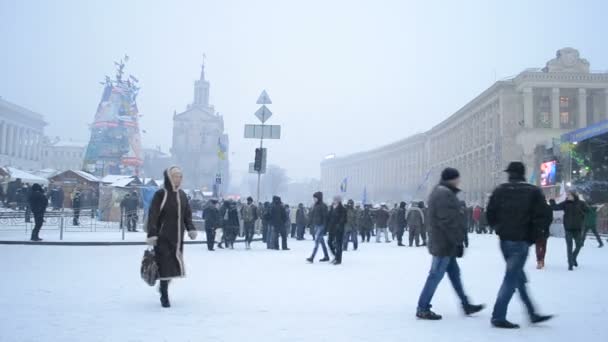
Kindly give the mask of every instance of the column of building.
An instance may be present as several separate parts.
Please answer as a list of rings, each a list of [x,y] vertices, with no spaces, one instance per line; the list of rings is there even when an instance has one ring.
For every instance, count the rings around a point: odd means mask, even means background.
[[[560,119],[560,110],[559,112],[560,101],[559,96],[560,98],[560,89],[558,88],[552,88],[551,97],[551,106],[552,128],[555,129],[559,129],[561,128]]]
[[[583,128],[587,126],[587,98],[586,89],[584,88],[579,88],[578,91],[578,126],[579,128]]]

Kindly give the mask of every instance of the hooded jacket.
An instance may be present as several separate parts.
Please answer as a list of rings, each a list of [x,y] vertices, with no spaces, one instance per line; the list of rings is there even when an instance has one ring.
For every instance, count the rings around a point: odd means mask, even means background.
[[[309,220],[312,226],[324,226],[327,224],[328,214],[328,209],[327,205],[323,201],[323,192],[317,192],[313,194],[313,197],[317,199],[309,214],[310,218]]]
[[[44,195],[42,187],[36,183],[32,185],[31,192],[29,195],[28,200],[29,206],[31,210],[34,215],[43,215],[47,207],[48,203],[48,198]]]

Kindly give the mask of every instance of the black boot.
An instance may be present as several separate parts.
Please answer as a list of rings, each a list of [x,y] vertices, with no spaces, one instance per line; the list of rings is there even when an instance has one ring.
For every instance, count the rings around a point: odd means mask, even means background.
[[[506,320],[492,320],[491,323],[494,327],[498,328],[507,329],[518,329],[520,325],[514,324]]]
[[[161,280],[160,283],[160,291],[161,295],[160,299],[162,307],[164,308],[168,308],[171,306],[170,303],[168,295],[168,287],[169,281],[167,280]]]
[[[330,260],[329,257],[326,256],[318,261],[322,262],[326,262]]]
[[[420,310],[418,312],[417,310],[416,316],[418,319],[427,320],[441,320],[442,318],[442,316],[437,314],[430,310],[423,310],[425,311]]]
[[[535,324],[545,322],[553,318],[553,315],[541,315],[533,314],[530,318],[531,323]]]
[[[307,262],[312,264],[313,262],[314,264],[314,259],[311,257],[306,259]]]
[[[477,305],[465,304],[467,305],[463,305],[463,309],[466,315],[471,315],[476,313],[479,312],[485,308],[485,305],[481,304],[482,305]]]

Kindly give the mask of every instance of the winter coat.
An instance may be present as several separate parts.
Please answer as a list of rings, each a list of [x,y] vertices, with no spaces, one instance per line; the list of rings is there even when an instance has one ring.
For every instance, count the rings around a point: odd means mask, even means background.
[[[296,212],[296,225],[301,226],[305,226],[306,224],[306,214],[305,209],[303,206],[298,208]]]
[[[375,219],[376,227],[379,228],[387,228],[388,226],[389,216],[389,212],[381,207],[375,214]]]
[[[245,204],[241,209],[241,216],[244,222],[254,222],[258,219],[258,215],[257,208],[254,204]]]
[[[347,211],[345,207],[340,203],[336,207],[332,206],[329,211],[328,217],[327,230],[328,232],[333,231],[344,230],[347,220]]]
[[[349,232],[353,230],[357,230],[357,218],[358,220],[356,209],[351,206],[347,206],[346,209],[346,219],[345,232]]]
[[[266,215],[269,222],[273,227],[284,227],[288,220],[288,216],[284,206],[281,202],[279,197],[275,196],[268,212]]]
[[[406,209],[400,207],[397,211],[396,224],[398,229],[402,229],[406,227],[408,223],[407,221],[406,214]]]
[[[597,227],[597,210],[593,207],[588,207],[588,210],[586,215],[585,216],[585,228],[590,230],[598,228]]]
[[[494,229],[501,240],[512,241],[525,241],[532,243],[545,235],[546,230],[548,230],[552,222],[553,216],[547,209],[548,206],[541,189],[522,180],[512,180],[497,187],[493,192],[490,198],[485,215],[488,224]]]
[[[327,205],[323,201],[323,194],[320,192],[318,192],[313,195],[317,200],[317,201],[312,208],[309,214],[309,221],[312,226],[324,226],[327,224],[328,214],[328,209]]]
[[[203,211],[204,222],[205,224],[205,229],[215,229],[220,227],[220,214],[219,210],[215,205],[211,203],[207,205]]]
[[[42,187],[38,184],[33,184],[31,192],[28,199],[28,202],[30,209],[35,216],[43,216],[48,204],[48,199],[43,192]]]
[[[369,231],[371,231],[374,227],[374,222],[371,213],[369,209],[365,209],[361,211],[360,216],[358,222],[360,230],[364,232]]]
[[[81,195],[75,195],[73,199],[72,200],[72,208],[75,209],[80,209],[81,207]]]
[[[439,257],[454,257],[458,256],[464,241],[466,232],[464,212],[460,203],[457,197],[459,190],[446,183],[442,182],[435,187],[429,197],[428,203],[429,219],[429,236],[428,245],[430,254]]]
[[[410,228],[419,229],[423,227],[424,225],[424,215],[423,210],[417,207],[413,207],[408,211],[407,218],[407,222]]]
[[[582,230],[585,217],[585,215],[588,209],[585,203],[577,199],[578,200],[567,200],[558,204],[553,207],[553,210],[559,211],[564,210],[563,223],[565,230],[574,231],[578,231]]]
[[[185,276],[185,271],[183,257],[183,246],[185,231],[194,231],[196,229],[192,221],[192,214],[187,195],[180,189],[174,190],[167,171],[165,171],[164,185],[164,189],[158,190],[154,195],[149,210],[147,232],[147,237],[158,237],[155,249],[155,255],[158,266],[161,280]]]

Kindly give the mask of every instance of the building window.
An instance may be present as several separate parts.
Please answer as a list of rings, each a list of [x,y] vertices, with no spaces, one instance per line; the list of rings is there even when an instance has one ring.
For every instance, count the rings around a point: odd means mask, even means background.
[[[564,111],[560,112],[560,124],[564,126],[569,125],[570,121],[570,115],[568,111]]]
[[[569,97],[565,96],[560,96],[559,100],[560,104],[560,108],[566,108],[570,107],[570,102]]]

